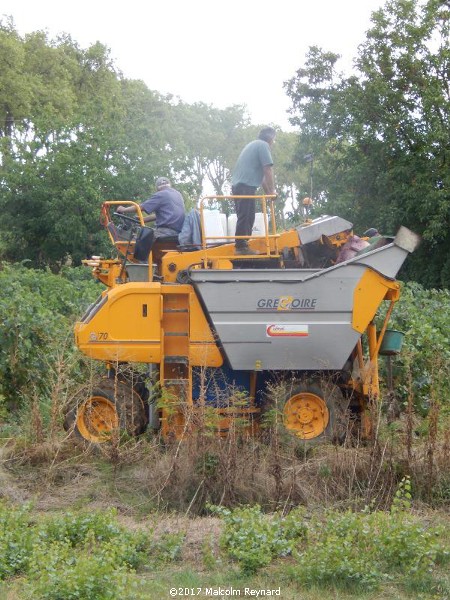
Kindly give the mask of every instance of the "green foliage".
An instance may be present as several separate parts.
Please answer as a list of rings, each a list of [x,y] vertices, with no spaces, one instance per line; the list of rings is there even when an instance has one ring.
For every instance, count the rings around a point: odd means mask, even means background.
[[[157,565],[171,563],[180,559],[183,544],[185,537],[185,533],[164,533],[159,538],[152,546],[152,562]]]
[[[179,128],[182,146],[188,158],[188,162],[184,167],[191,182],[195,196],[201,197],[205,180],[213,187],[215,194],[220,195],[225,193],[224,186],[229,179],[231,169],[244,143],[248,121],[242,106],[232,106],[222,110],[202,103],[190,105],[181,102],[173,107],[175,126]]]
[[[391,508],[391,514],[399,513],[400,512],[411,509],[411,501],[412,497],[411,490],[411,481],[409,476],[403,477],[394,496]]]
[[[69,258],[74,265],[93,254],[109,254],[108,238],[99,223],[99,210],[102,200],[118,198],[142,201],[153,193],[157,175],[168,175],[184,195],[187,209],[201,196],[203,183],[209,181],[220,194],[229,174],[230,165],[242,146],[248,123],[243,107],[233,106],[222,110],[203,104],[187,105],[148,89],[142,81],[124,79],[111,60],[109,49],[98,42],[84,50],[67,35],[51,40],[45,32],[34,32],[22,38],[10,20],[0,23],[0,58],[5,66],[0,75],[0,208],[3,212],[0,230],[3,259],[13,261],[30,260],[33,266],[48,266],[58,270]]]
[[[111,545],[115,550],[115,559],[118,564],[124,564],[134,569],[140,565],[149,549],[148,536],[142,532],[130,533],[117,524],[116,513],[113,509],[102,513],[82,513],[78,514],[68,513],[61,517],[50,519],[38,533],[40,543],[48,543],[48,541],[67,544],[72,548],[83,546],[87,544]]]
[[[380,579],[380,573],[378,567],[366,547],[362,548],[370,539],[370,529],[363,527],[363,521],[360,515],[348,512],[343,514],[337,513],[329,513],[324,520],[316,519],[311,522],[308,528],[307,544],[299,552],[296,568],[297,573],[295,577],[302,585],[334,585],[338,587],[348,587],[363,586],[368,589],[376,587]]]
[[[390,513],[376,512],[368,514],[330,512],[326,514],[326,519],[312,520],[308,529],[308,544],[299,550],[296,577],[302,584],[336,585],[344,588],[357,587],[368,589],[375,589],[383,582],[387,582],[394,578],[402,581],[403,585],[409,584],[412,577],[417,580],[432,572],[439,562],[448,560],[448,551],[444,544],[444,531],[440,528],[426,529],[406,513],[399,510]]]
[[[288,576],[304,586],[340,587],[344,589],[356,588],[374,590],[380,585],[394,580],[409,588],[419,587],[424,580],[433,588],[439,585],[439,581],[434,581],[433,575],[437,566],[448,562],[450,555],[444,529],[440,527],[426,527],[410,515],[411,487],[409,478],[404,478],[399,486],[390,512],[370,511],[356,512],[331,510],[322,515],[308,515],[302,510],[295,510],[286,517],[262,515],[259,506],[238,508],[233,510],[214,507],[213,511],[221,516],[225,524],[220,543],[229,556],[238,562],[243,572],[252,573],[268,565],[277,557],[292,555],[296,565],[287,567]]]
[[[99,287],[92,278],[86,279],[88,272],[75,269],[71,270],[68,278],[63,274],[58,276],[46,271],[38,271],[19,265],[3,265],[0,275],[0,319],[3,325],[0,331],[0,393],[11,406],[18,406],[22,397],[35,391],[45,396],[48,391],[49,377],[58,361],[74,352],[71,340],[71,328],[75,315],[79,315],[99,293]]]
[[[33,573],[39,573],[39,569],[36,565],[36,561],[41,555],[44,561],[48,549],[61,547],[64,555],[74,549],[98,547],[102,552],[105,547],[105,556],[112,556],[117,565],[124,565],[128,568],[136,569],[146,560],[150,550],[150,538],[146,532],[130,532],[118,524],[116,512],[112,510],[94,513],[68,513],[62,516],[43,519],[36,523],[32,517],[30,505],[18,508],[0,501],[0,522],[1,532],[0,541],[2,545],[0,579],[29,570]],[[55,561],[59,560],[55,549],[54,555]]]
[[[260,506],[256,505],[231,510],[220,507],[209,507],[213,512],[221,516],[225,525],[221,538],[221,544],[231,558],[237,561],[244,573],[253,573],[262,567],[269,565],[274,558],[291,554],[296,542],[305,534],[305,527],[302,521],[302,511],[295,511],[285,518],[275,515],[269,519],[263,517]]]
[[[0,580],[17,575],[25,571],[29,566],[34,544],[36,539],[35,533],[31,526],[32,524],[32,518],[29,506],[16,507],[7,505],[0,501]]]
[[[8,55],[14,45],[14,73],[7,69],[2,80],[0,99],[0,122],[7,124],[0,131],[1,153],[1,207],[3,216],[1,229],[6,258],[10,260],[30,260],[36,266],[50,265],[60,267],[69,256],[76,262],[100,248],[102,240],[106,240],[98,220],[98,210],[103,193],[107,192],[112,176],[105,163],[104,144],[112,145],[102,133],[106,123],[120,116],[114,101],[120,91],[120,84],[110,61],[107,49],[98,43],[84,52],[68,37],[50,41],[44,32],[36,32],[21,38],[11,25],[0,24],[0,57],[10,65]]]
[[[121,561],[122,543],[106,543],[99,545],[88,539],[85,545],[74,550],[67,541],[53,542],[43,547],[36,547],[33,556],[33,565],[29,572],[29,581],[26,586],[33,597],[48,600],[59,600],[63,598],[69,600],[81,599],[86,600],[113,600],[121,598],[133,598],[129,591],[132,586],[130,572],[125,563]]]
[[[0,580],[8,580],[20,574],[24,577],[24,588],[30,597],[48,600],[102,600],[137,599],[139,581],[135,575],[136,571],[148,564],[167,564],[178,559],[184,538],[180,533],[163,535],[156,543],[146,530],[130,531],[119,524],[114,509],[104,512],[68,513],[64,515],[34,519],[29,505],[17,508],[0,500]]]
[[[410,282],[402,286],[402,295],[393,312],[389,327],[404,332],[405,336],[402,352],[395,362],[395,388],[399,398],[406,402],[408,395],[412,392],[416,407],[422,414],[426,413],[433,397],[438,401],[441,408],[448,413],[450,409],[450,343],[449,332],[450,292],[446,290],[426,290],[419,284]]]
[[[69,513],[62,516],[46,520],[37,531],[37,542],[33,549],[32,564],[28,573],[30,581],[29,586],[38,597],[51,600],[60,598],[111,599],[124,597],[132,586],[129,574],[146,562],[150,549],[150,537],[144,532],[130,532],[118,524],[115,510],[111,510],[101,513]]]
[[[277,560],[277,573],[300,586],[370,592],[385,584],[392,590],[402,588],[410,593],[425,591],[437,597],[447,584],[439,579],[439,570],[444,571],[449,562],[450,554],[445,529],[414,517],[409,510],[411,492],[409,479],[405,478],[399,485],[390,511],[341,512],[336,510],[310,514],[303,509],[296,509],[286,516],[262,514],[259,506],[245,507],[229,510],[219,507],[209,507],[224,520],[220,541],[223,549],[247,577]],[[181,532],[167,533],[156,539],[146,530],[132,531],[120,525],[115,511],[93,512],[71,512],[61,515],[35,516],[28,504],[20,508],[0,500],[0,581],[16,585],[21,597],[51,600],[133,600],[146,597],[140,575],[148,567],[161,569],[179,559],[184,536]],[[209,548],[203,548],[203,558],[208,568],[215,569],[219,565],[209,541]],[[289,561],[279,560],[289,555]],[[221,571],[225,565],[220,558]]]
[[[424,236],[422,247],[410,258],[406,272],[409,278],[419,280],[429,287],[448,286],[450,282],[449,187],[449,168],[450,103],[448,98],[449,32],[448,3],[432,0],[390,0],[372,16],[372,24],[355,60],[357,72],[348,77],[337,71],[338,55],[315,47],[310,48],[304,64],[285,85],[292,104],[292,123],[300,126],[300,135],[297,164],[301,167],[303,155],[314,153],[314,196],[317,210],[341,215],[353,222],[358,232],[374,226],[384,233],[393,234],[401,224]]]

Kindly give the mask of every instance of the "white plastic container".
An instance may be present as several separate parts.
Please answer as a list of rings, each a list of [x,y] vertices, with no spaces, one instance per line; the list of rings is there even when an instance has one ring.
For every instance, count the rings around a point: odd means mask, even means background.
[[[236,230],[237,216],[235,213],[231,213],[228,217],[227,226],[228,236],[234,236]]]
[[[218,244],[223,243],[227,240],[222,239],[226,236],[226,228],[224,231],[223,221],[221,213],[217,210],[208,210],[204,209],[203,213],[205,232],[206,237],[215,238],[207,240],[207,245]]]
[[[255,213],[255,222],[252,231],[252,235],[257,236],[265,236],[265,232],[264,213]],[[228,236],[233,236],[235,235],[237,220],[237,216],[234,212],[228,216]]]
[[[255,214],[255,222],[252,231],[252,235],[259,236],[265,236],[266,232],[265,229],[264,214],[261,212]]]

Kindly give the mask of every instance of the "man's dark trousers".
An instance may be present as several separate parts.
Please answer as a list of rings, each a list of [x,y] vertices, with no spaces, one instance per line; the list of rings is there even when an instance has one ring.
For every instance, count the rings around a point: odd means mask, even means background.
[[[252,231],[255,219],[256,205],[256,199],[242,199],[240,200],[235,200],[235,203],[237,219],[235,235],[238,236],[251,236]],[[255,196],[258,188],[241,183],[239,183],[232,187],[232,194],[240,196]],[[248,240],[236,239],[235,244],[237,248],[247,247],[248,243]]]

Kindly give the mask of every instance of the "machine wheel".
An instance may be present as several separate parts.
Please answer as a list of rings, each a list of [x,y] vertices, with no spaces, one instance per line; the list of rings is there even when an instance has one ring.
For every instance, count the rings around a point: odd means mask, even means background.
[[[132,436],[136,436],[144,432],[148,421],[147,412],[143,401],[137,392],[125,383],[111,379],[102,379],[97,386],[85,388],[76,394],[72,400],[65,415],[64,426],[65,431],[73,431],[75,435],[89,442],[97,444],[107,442],[114,432],[126,432]]]
[[[278,405],[278,410],[280,414],[284,430],[298,439],[306,446],[311,446],[328,441],[342,441],[345,436],[347,425],[347,402],[338,386],[327,380],[316,379],[295,384],[286,389]]]

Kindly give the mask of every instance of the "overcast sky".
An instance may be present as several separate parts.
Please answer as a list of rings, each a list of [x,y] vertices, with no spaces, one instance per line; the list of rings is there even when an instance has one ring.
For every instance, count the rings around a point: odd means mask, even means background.
[[[301,65],[308,47],[314,44],[342,55],[341,68],[348,71],[370,24],[371,13],[385,4],[384,0],[228,0],[221,2],[210,0],[125,0],[118,2],[111,0],[0,0],[0,14],[13,16],[16,27],[21,34],[46,29],[51,37],[63,32],[68,33],[84,48],[98,41],[110,48],[115,64],[126,77],[143,80],[149,88],[164,93],[171,93],[190,103],[202,101],[220,108],[234,104],[245,104],[254,124],[276,123],[286,129],[289,100],[283,89],[283,82],[292,77]]]

